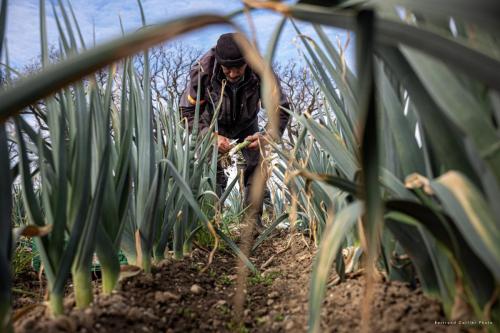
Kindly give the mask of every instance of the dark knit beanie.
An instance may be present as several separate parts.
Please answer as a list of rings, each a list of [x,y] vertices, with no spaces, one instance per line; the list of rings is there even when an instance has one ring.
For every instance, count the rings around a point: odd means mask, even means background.
[[[218,63],[224,66],[229,67],[240,67],[246,63],[242,53],[234,38],[235,33],[227,33],[220,36],[217,42],[215,50],[215,56]]]

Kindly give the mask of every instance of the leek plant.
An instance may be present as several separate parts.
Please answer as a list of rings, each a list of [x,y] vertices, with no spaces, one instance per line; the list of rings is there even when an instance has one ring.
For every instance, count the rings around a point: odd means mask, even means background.
[[[294,24],[305,51],[305,60],[326,104],[316,115],[292,113],[300,128],[293,151],[284,152],[272,143],[278,159],[273,170],[277,183],[289,186],[274,196],[276,219],[253,245],[258,246],[278,224],[288,219],[292,226],[310,232],[319,247],[311,281],[309,330],[320,331],[320,311],[329,270],[335,259],[337,273],[344,279],[342,248],[362,241],[370,278],[377,264],[392,279],[403,279],[403,273],[391,263],[392,252],[409,255],[424,291],[442,302],[446,315],[455,320],[464,301],[471,318],[494,321],[494,329],[499,327],[500,236],[499,232],[500,168],[499,131],[500,47],[494,33],[498,31],[498,6],[494,0],[477,1],[472,9],[468,1],[346,0],[332,7],[247,0],[243,2],[251,8],[265,7],[282,13],[288,18],[312,23],[317,39],[304,36]],[[19,166],[24,205],[31,223],[46,231],[35,238],[48,282],[52,313],[63,313],[63,289],[72,271],[78,307],[87,306],[92,299],[90,268],[92,253],[97,252],[103,271],[103,290],[108,293],[115,287],[119,272],[118,249],[123,248],[131,262],[150,272],[153,261],[162,259],[170,248],[179,259],[189,252],[195,233],[204,227],[213,235],[216,247],[220,236],[251,270],[256,269],[218,225],[222,208],[237,181],[237,177],[219,199],[215,192],[215,175],[218,156],[212,132],[217,130],[215,119],[208,131],[200,131],[197,126],[200,108],[198,95],[193,129],[189,129],[172,105],[155,105],[151,93],[147,48],[205,25],[230,22],[228,17],[201,15],[181,18],[148,27],[139,1],[144,28],[132,34],[87,50],[71,6],[68,12],[59,0],[60,14],[56,16],[63,62],[53,65],[48,64],[44,0],[40,2],[43,71],[20,81],[0,92],[0,170],[10,176],[4,121],[14,116],[19,155]],[[0,328],[10,330],[9,258],[12,250],[11,199],[11,180],[3,176],[0,194],[0,272],[3,282],[0,291]],[[337,50],[322,25],[357,31],[357,72],[345,66],[344,50]],[[243,40],[248,59],[263,79],[264,105],[276,105],[272,87],[273,78],[262,61]],[[18,112],[44,97],[48,131],[35,130]],[[271,39],[266,61],[271,64],[284,23],[282,19]],[[144,50],[144,68],[138,70],[132,57],[122,62],[120,75],[115,62]],[[100,83],[92,72],[110,65],[105,84]],[[4,32],[7,2],[3,0],[0,15],[0,38]],[[121,81],[119,104],[112,99],[114,79]],[[40,189],[41,204],[34,194]],[[271,124],[276,113],[270,112]]]
[[[12,332],[11,321],[11,269],[10,269],[12,250],[12,231],[11,218],[12,202],[10,173],[9,156],[7,146],[7,136],[4,123],[0,127],[0,170],[4,175],[0,181],[1,189],[8,189],[0,192],[0,198],[0,262],[0,279],[2,283],[0,287],[0,329],[4,332]]]
[[[192,241],[196,233],[202,226],[206,227],[215,239],[222,238],[247,264],[253,270],[253,266],[242,254],[232,240],[220,230],[219,226],[224,202],[236,183],[236,179],[230,183],[223,194],[219,198],[215,192],[215,181],[218,155],[215,141],[212,133],[216,126],[216,116],[221,105],[214,105],[215,110],[213,119],[207,131],[199,132],[198,127],[199,110],[200,106],[198,101],[195,110],[194,123],[191,134],[187,125],[182,124],[185,120],[180,118],[178,113],[171,109],[161,112],[156,122],[158,126],[157,135],[158,140],[157,155],[165,157],[159,162],[167,164],[167,171],[164,181],[166,194],[161,205],[161,218],[157,224],[154,244],[155,250],[155,257],[159,259],[163,258],[168,244],[168,239],[172,236],[172,247],[175,258],[180,259],[191,251]]]
[[[19,150],[24,202],[32,222],[41,227],[51,224],[52,232],[48,235],[37,239],[37,244],[49,285],[50,301],[52,312],[57,315],[63,312],[63,296],[64,288],[71,269],[77,307],[84,307],[91,303],[93,294],[90,269],[96,242],[96,234],[100,245],[107,242],[101,240],[106,236],[104,227],[100,223],[102,206],[109,181],[111,157],[110,116],[111,80],[105,90],[100,88],[94,78],[90,77],[88,82],[80,82],[47,99],[45,113],[47,117],[48,137],[42,132],[37,132],[21,117],[16,118],[16,128]],[[62,15],[68,36],[63,33],[62,23],[56,18],[60,34],[63,55],[68,56],[77,52],[77,40],[71,28],[65,6],[61,6]],[[44,68],[48,66],[44,0],[41,3],[40,19],[41,25],[42,64]],[[38,203],[34,194],[36,188],[32,179],[31,170],[31,163],[36,165],[41,188],[42,206]],[[110,277],[107,261],[103,259],[103,278],[106,292],[112,288],[115,282],[108,282]],[[28,150],[37,157],[32,161],[29,158]],[[85,46],[80,34],[80,43]],[[27,138],[31,141],[32,145],[28,145]],[[116,276],[110,280],[117,280]]]
[[[135,112],[135,124],[134,131],[136,138],[132,144],[132,164],[135,170],[133,191],[134,205],[130,211],[132,215],[125,229],[125,236],[122,242],[128,256],[147,272],[151,269],[152,259],[161,260],[168,249],[169,240],[171,240],[175,258],[180,259],[190,252],[194,235],[203,226],[208,228],[215,240],[221,238],[253,269],[253,265],[244,257],[232,240],[222,233],[217,226],[216,217],[220,215],[219,211],[222,206],[224,195],[219,199],[215,193],[216,162],[218,157],[212,132],[216,126],[216,114],[221,105],[214,105],[215,115],[209,130],[199,133],[198,124],[200,106],[197,102],[193,127],[191,131],[173,107],[173,101],[167,105],[157,105],[157,111],[153,113],[153,102],[149,85],[140,83],[137,72],[130,66],[128,85],[121,89],[130,91],[130,102]],[[149,54],[144,52],[143,82],[149,82]],[[147,24],[141,6],[143,25]],[[225,191],[231,191],[233,184]]]
[[[180,118],[179,113],[170,108],[162,111],[157,121],[161,135],[158,139],[160,144],[158,149],[165,154],[166,159],[179,175],[173,174],[166,175],[166,194],[162,208],[163,213],[159,224],[160,230],[155,238],[155,257],[159,259],[163,258],[170,239],[175,258],[180,259],[191,250],[191,233],[198,229],[198,218],[188,202],[185,198],[182,189],[189,188],[199,204],[204,201],[213,203],[215,197],[210,184],[215,184],[210,170],[217,155],[214,151],[212,134],[208,132],[203,135],[198,135],[198,129],[196,123],[191,133]],[[195,124],[199,114],[199,104],[195,115]],[[204,208],[205,213],[209,212]]]
[[[158,206],[163,190],[163,171],[161,166],[157,166],[157,157],[155,154],[155,146],[153,132],[153,115],[151,91],[150,85],[149,60],[148,51],[144,51],[144,58],[143,81],[145,83],[142,89],[138,78],[132,72],[130,85],[132,109],[135,109],[135,122],[134,131],[136,139],[132,148],[134,159],[132,163],[135,165],[133,203],[135,207],[134,212],[135,213],[133,221],[135,225],[136,249],[138,257],[137,262],[146,272],[150,272],[151,267],[153,235]],[[141,3],[139,1],[141,16],[143,25],[146,25],[144,13]]]
[[[215,213],[222,205],[221,197],[211,201],[212,210],[205,214],[199,206],[213,192],[217,157],[211,135],[183,132],[181,121],[154,114],[149,84],[142,85],[136,73],[132,60],[126,60],[123,66],[121,99],[118,107],[112,97],[116,66],[111,66],[104,87],[91,73],[124,57],[190,30],[209,24],[230,22],[226,17],[206,15],[183,18],[143,29],[133,34],[93,49],[87,50],[72,8],[68,12],[60,1],[60,14],[55,15],[60,37],[62,62],[54,65],[48,63],[45,21],[45,3],[41,0],[40,7],[43,70],[29,78],[21,79],[2,93],[0,111],[2,126],[5,120],[39,99],[46,96],[44,109],[39,111],[46,115],[48,131],[37,131],[22,117],[15,117],[16,135],[20,157],[19,165],[24,205],[30,221],[43,230],[52,232],[38,233],[35,241],[39,250],[48,282],[50,306],[55,315],[63,313],[63,291],[71,270],[78,307],[88,306],[92,299],[90,268],[93,252],[97,252],[103,270],[103,290],[108,293],[114,288],[119,274],[118,249],[129,241],[126,230],[131,227],[136,259],[146,272],[150,270],[154,249],[163,254],[162,248],[170,232],[174,229],[174,246],[179,256],[189,249],[192,236],[201,224],[223,239],[251,269],[256,270],[234,243],[213,224]],[[171,211],[189,212],[182,223],[172,223]],[[146,61],[142,81],[149,82],[149,69]],[[8,294],[2,295],[2,304],[8,304]],[[35,193],[40,190],[41,204],[37,201]],[[2,314],[8,314],[8,307],[2,308]],[[203,163],[211,155],[211,163]],[[2,154],[2,164],[8,161]],[[168,202],[176,204],[174,211]],[[2,255],[2,265],[8,264]],[[64,87],[71,82],[75,82],[71,87]],[[175,153],[182,145],[183,151]],[[85,81],[77,81],[87,75]]]
[[[0,330],[3,332],[13,332],[11,320],[11,269],[10,269],[12,245],[12,225],[11,221],[12,199],[10,172],[10,157],[8,152],[6,127],[5,124],[0,124],[0,171],[4,175],[0,181],[0,186],[3,190],[0,193],[0,279],[2,282],[0,288]],[[2,55],[4,36],[7,14],[7,1],[2,1],[0,9],[0,59]]]
[[[132,136],[132,128],[134,109],[129,107],[126,96],[126,89],[122,90],[120,98],[120,110],[119,115],[115,106],[111,101],[112,87],[114,75],[114,67],[111,67],[105,92],[101,99],[97,100],[96,106],[101,106],[101,111],[95,119],[101,119],[97,123],[101,132],[95,136],[100,146],[95,147],[103,153],[107,148],[111,160],[106,172],[103,202],[103,208],[100,213],[100,222],[97,227],[96,242],[96,251],[101,267],[103,293],[110,293],[115,287],[119,277],[120,265],[118,254],[125,225],[129,218],[128,212],[130,208],[132,180],[131,156]],[[123,81],[127,80],[127,73],[130,67],[130,61],[125,61],[123,67]]]
[[[358,218],[362,216],[362,230],[367,241],[365,245],[369,265],[377,260],[393,278],[399,275],[386,256],[397,243],[411,258],[425,292],[441,300],[447,317],[458,320],[460,306],[464,299],[469,310],[467,319],[492,320],[497,328],[500,324],[498,302],[500,250],[500,235],[498,231],[499,168],[498,93],[500,78],[495,74],[500,68],[499,45],[493,34],[499,28],[493,16],[498,13],[498,4],[487,0],[479,2],[472,8],[467,2],[372,1],[354,0],[340,2],[336,7],[326,7],[300,4],[288,6],[269,2],[245,1],[249,6],[270,8],[298,20],[312,23],[321,45],[297,31],[306,51],[306,60],[327,104],[320,123],[307,115],[294,115],[302,128],[315,143],[306,147],[307,139],[301,139],[306,152],[314,157],[316,146],[327,155],[326,163],[332,167],[332,171],[318,170],[311,159],[305,161],[289,154],[282,156],[281,179],[285,180],[284,170],[291,167],[307,181],[292,179],[289,185],[289,196],[298,194],[302,212],[308,212],[308,197],[299,198],[306,190],[317,195],[317,206],[321,207],[322,191],[314,184],[324,183],[350,195],[339,212],[336,199],[325,201],[325,210],[333,212],[322,216],[335,216],[334,221],[326,222],[324,230],[318,229],[317,214],[308,214],[309,227],[318,230],[321,242],[311,284],[309,329],[318,332],[320,309],[329,267],[341,249],[343,240]],[[344,60],[320,25],[334,26],[357,31],[357,74],[344,65]],[[448,9],[454,14],[450,20]],[[363,208],[356,200],[364,202]]]

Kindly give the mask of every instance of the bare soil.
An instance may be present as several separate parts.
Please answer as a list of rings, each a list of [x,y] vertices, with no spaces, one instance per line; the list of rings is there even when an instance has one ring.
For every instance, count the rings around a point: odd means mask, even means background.
[[[18,310],[24,308],[31,305],[39,303],[43,301],[45,289],[45,280],[41,277],[33,270],[25,270],[15,277],[13,285],[13,309]]]
[[[65,315],[51,320],[42,301],[39,284],[22,282],[22,277],[14,282],[17,287],[33,293],[28,295],[20,293],[14,294],[14,307],[19,315],[15,322],[15,332],[238,332],[305,332],[307,328],[308,293],[311,268],[315,250],[313,244],[299,234],[292,235],[282,231],[262,244],[250,257],[262,273],[248,278],[243,325],[235,323],[233,312],[233,303],[236,281],[236,259],[228,252],[218,250],[211,265],[206,271],[201,272],[206,265],[208,254],[198,248],[181,262],[170,259],[163,261],[153,268],[152,274],[140,274],[122,281],[117,291],[111,295],[101,295],[96,288],[95,300],[91,307],[83,310],[75,309],[72,294],[67,295]],[[434,321],[444,321],[444,316],[439,303],[424,296],[420,289],[412,290],[407,284],[399,282],[378,282],[375,289],[370,328],[374,332],[444,332],[446,327],[435,325]],[[344,282],[338,284],[330,283],[322,312],[322,332],[359,332],[361,319],[360,310],[363,299],[364,281],[362,274],[355,273]],[[37,281],[36,275],[27,278]]]

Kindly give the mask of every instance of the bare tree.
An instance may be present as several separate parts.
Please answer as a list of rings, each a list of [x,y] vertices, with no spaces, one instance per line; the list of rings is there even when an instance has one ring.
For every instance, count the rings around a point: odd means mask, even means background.
[[[42,70],[42,58],[40,54],[39,56],[32,58],[30,62],[26,64],[20,69],[20,73],[22,76],[26,76],[34,74]],[[61,61],[63,58],[62,52],[53,45],[50,45],[48,49],[48,63],[54,64]]]
[[[316,86],[309,70],[305,67],[300,66],[295,62],[290,60],[285,64],[275,64],[274,67],[275,71],[279,77],[282,88],[287,95],[289,100],[291,110],[298,113],[302,113],[306,112],[312,115],[323,106],[323,102],[320,97],[320,89]],[[287,127],[288,139],[293,146],[294,138],[298,136],[296,123],[292,116],[292,118]]]
[[[174,109],[178,108],[181,96],[186,86],[190,69],[201,56],[203,52],[193,47],[180,42],[178,43],[162,45],[151,50],[149,55],[150,69],[150,81],[155,108],[159,104],[168,105],[172,105]],[[144,57],[138,56],[135,61],[142,83],[142,73],[144,66]]]
[[[320,91],[318,87],[316,87],[308,69],[304,67],[301,67],[295,62],[291,60],[284,65],[280,64],[275,65],[275,69],[280,79],[282,87],[289,98],[290,106],[293,111],[300,113],[306,112],[313,114],[321,105],[321,101],[317,98]]]

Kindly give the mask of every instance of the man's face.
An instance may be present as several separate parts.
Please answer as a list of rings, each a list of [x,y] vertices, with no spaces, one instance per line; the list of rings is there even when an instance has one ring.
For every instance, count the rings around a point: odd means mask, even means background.
[[[247,64],[245,64],[239,67],[231,67],[221,66],[224,74],[229,82],[238,82],[244,74]]]

